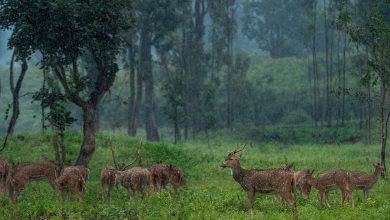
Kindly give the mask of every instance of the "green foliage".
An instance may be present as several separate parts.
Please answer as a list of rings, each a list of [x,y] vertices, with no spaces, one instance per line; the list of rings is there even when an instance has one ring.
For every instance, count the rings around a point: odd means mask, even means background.
[[[277,58],[302,54],[306,45],[304,43],[304,34],[307,30],[309,26],[309,19],[306,15],[301,1],[287,0],[260,1],[248,0],[243,3],[244,12],[243,23],[243,33],[251,39],[255,39],[261,49],[270,53],[271,57]]]
[[[172,188],[157,194],[153,192],[143,201],[138,194],[129,201],[126,190],[114,188],[112,202],[103,202],[100,193],[99,171],[103,166],[112,165],[112,161],[110,151],[107,145],[109,138],[109,134],[97,135],[97,150],[90,164],[91,176],[88,181],[83,203],[76,202],[75,195],[71,194],[62,206],[59,194],[53,191],[47,182],[32,182],[21,194],[19,202],[15,205],[11,204],[5,196],[0,196],[0,218],[5,220],[16,219],[154,219],[248,219],[247,204],[247,195],[233,179],[229,170],[223,170],[219,166],[228,152],[244,142],[213,138],[210,142],[210,147],[204,142],[200,140],[196,142],[177,145],[172,145],[145,143],[141,151],[141,165],[146,166],[161,160],[178,165],[183,168],[187,181],[187,186],[176,195],[170,195]],[[243,151],[241,163],[243,167],[277,167],[287,162],[295,162],[294,170],[315,169],[315,176],[325,171],[341,168],[372,173],[371,163],[377,162],[377,147],[362,144],[348,145],[294,145],[254,144]],[[332,208],[323,208],[319,207],[317,191],[313,190],[309,200],[305,200],[297,192],[297,203],[299,219],[389,219],[390,193],[389,180],[380,179],[373,189],[369,199],[364,199],[360,190],[353,193],[356,207],[352,208],[348,205],[340,206],[340,193],[336,191],[329,192],[329,201]],[[11,138],[10,143],[11,148],[6,148],[0,157],[11,159],[16,162],[27,161],[41,161],[43,155],[52,155],[50,134],[41,135],[32,133],[24,135],[26,139]],[[257,196],[255,204],[254,219],[290,219],[290,212],[286,204],[272,204],[272,196],[262,194]],[[133,158],[139,141],[120,134],[112,134],[118,161],[127,162]],[[80,134],[74,133],[66,133],[66,144],[69,148],[69,155],[72,159],[77,156],[79,143],[82,138]]]

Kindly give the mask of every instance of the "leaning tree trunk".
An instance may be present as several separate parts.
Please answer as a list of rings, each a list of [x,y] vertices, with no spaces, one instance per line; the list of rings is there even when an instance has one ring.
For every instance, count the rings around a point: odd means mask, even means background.
[[[12,56],[10,67],[10,87],[13,98],[12,109],[12,115],[8,126],[7,133],[7,137],[11,136],[14,132],[15,126],[20,113],[19,95],[24,77],[25,77],[28,66],[26,60],[23,60],[22,63],[21,68],[21,72],[18,78],[16,85],[14,85],[14,80],[13,67],[14,59],[16,55],[16,51],[15,50]]]
[[[82,106],[83,116],[83,141],[82,145],[80,149],[79,155],[76,161],[76,165],[82,165],[87,166],[95,150],[95,146],[96,126],[95,127],[96,120],[95,122],[96,116],[96,104],[90,103],[86,103],[85,106]]]

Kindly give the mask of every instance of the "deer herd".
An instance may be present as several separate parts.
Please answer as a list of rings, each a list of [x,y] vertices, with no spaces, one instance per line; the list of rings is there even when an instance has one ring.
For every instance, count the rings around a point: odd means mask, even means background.
[[[329,191],[336,189],[341,190],[341,203],[348,202],[354,207],[352,191],[356,189],[361,189],[365,198],[369,197],[369,192],[377,181],[380,175],[384,173],[384,167],[379,164],[373,164],[374,168],[373,175],[362,172],[354,172],[343,170],[336,170],[323,173],[313,178],[314,170],[292,171],[293,164],[288,164],[279,168],[267,169],[254,168],[250,169],[245,169],[240,166],[241,149],[229,153],[221,165],[222,168],[231,168],[234,180],[239,183],[248,196],[248,208],[251,215],[253,214],[253,207],[256,193],[273,194],[273,201],[278,200],[282,202],[287,202],[291,210],[293,220],[297,218],[297,212],[295,190],[299,190],[304,198],[308,198],[312,188],[318,189],[320,206],[329,205],[327,201],[327,195]],[[9,191],[10,200],[15,204],[21,190],[25,188],[30,181],[45,179],[55,191],[59,191],[63,203],[65,191],[71,191],[76,194],[78,201],[82,202],[82,194],[86,187],[86,182],[90,174],[90,170],[83,166],[59,165],[55,162],[50,160],[34,163],[28,162],[12,165],[6,160],[0,160],[0,192]],[[120,185],[126,189],[130,199],[137,190],[143,200],[146,192],[147,196],[152,189],[159,191],[166,188],[169,183],[176,194],[178,187],[185,186],[185,178],[183,172],[178,166],[161,162],[147,167],[132,166],[140,157],[140,148],[137,149],[135,158],[131,163],[118,165],[115,158],[115,152],[111,146],[112,159],[115,167],[106,166],[101,169],[100,176],[103,200],[111,200],[111,194],[114,187]]]
[[[300,190],[304,198],[308,198],[312,187],[318,190],[320,199],[321,206],[325,204],[329,206],[327,199],[327,193],[332,190],[339,188],[342,196],[341,200],[342,204],[347,201],[352,203],[352,207],[354,207],[352,192],[355,189],[362,189],[366,199],[371,189],[378,179],[380,175],[384,173],[384,167],[379,164],[373,164],[375,172],[371,175],[363,172],[355,172],[343,170],[336,170],[323,173],[315,178],[313,176],[314,170],[308,170],[296,172],[292,171],[292,164],[278,168],[270,169],[245,169],[240,166],[241,149],[229,153],[221,165],[222,168],[231,168],[233,177],[247,193],[248,199],[248,209],[253,216],[253,206],[256,192],[261,193],[268,193],[280,198],[282,202],[287,202],[291,209],[292,219],[297,219],[297,211],[295,195],[295,190]]]
[[[70,191],[75,193],[79,202],[82,202],[82,194],[86,187],[86,182],[90,174],[90,170],[85,166],[58,165],[55,161],[49,160],[33,163],[27,162],[16,164],[11,166],[7,160],[0,160],[0,193],[8,189],[11,202],[16,203],[19,193],[28,185],[30,181],[46,180],[54,190],[59,192],[61,196],[62,202],[64,202],[64,192]],[[129,167],[139,159],[140,155],[140,149],[138,148],[135,159],[128,165],[123,164],[119,165],[116,163],[114,150],[111,148],[112,154],[115,167],[105,167],[101,169],[101,176],[102,196],[104,200],[107,196],[111,200],[111,193],[114,186],[122,185],[128,191],[129,197],[137,191],[141,194],[143,200],[145,193],[149,194],[152,188],[159,192],[163,186],[164,190],[168,184],[171,184],[175,193],[178,187],[184,186],[185,182],[185,178],[181,169],[175,165],[161,162],[147,167]]]

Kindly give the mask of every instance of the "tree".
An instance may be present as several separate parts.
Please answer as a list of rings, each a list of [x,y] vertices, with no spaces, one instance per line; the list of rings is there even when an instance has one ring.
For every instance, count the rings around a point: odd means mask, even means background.
[[[66,96],[62,93],[58,84],[51,77],[47,79],[49,87],[43,86],[40,91],[36,92],[32,97],[34,101],[41,101],[42,108],[48,108],[49,112],[44,115],[44,120],[48,121],[53,128],[55,132],[53,136],[53,143],[55,155],[55,159],[62,167],[66,161],[66,153],[64,141],[65,132],[66,128],[72,124],[72,123],[77,120],[71,117],[71,112],[66,108],[67,101]]]
[[[268,1],[246,0],[243,5],[244,14],[243,19],[243,33],[248,37],[255,40],[261,49],[270,53],[270,56],[274,58],[283,57],[301,54],[305,49],[303,34],[309,24],[309,20],[305,15],[305,13],[300,1],[290,0],[278,0]]]
[[[130,0],[96,1],[85,1],[79,0],[57,1],[42,0],[32,1],[22,1],[0,0],[0,27],[7,29],[13,29],[13,34],[8,41],[9,47],[14,47],[18,49],[17,57],[22,60],[27,59],[38,50],[42,55],[41,64],[42,68],[49,68],[53,70],[61,85],[62,91],[67,99],[82,109],[83,115],[83,141],[76,164],[84,165],[88,164],[95,150],[95,138],[96,132],[95,127],[97,106],[105,93],[109,90],[113,83],[118,69],[116,62],[116,56],[119,52],[124,42],[121,34],[131,27],[129,8],[131,4]],[[84,52],[90,54],[97,68],[97,76],[93,79],[80,73],[78,61]],[[89,88],[87,84],[94,85]]]
[[[212,33],[212,43],[217,45],[212,46],[221,52],[223,52],[218,55],[223,64],[227,66],[226,75],[226,127],[230,129],[233,127],[234,111],[233,88],[233,61],[234,57],[233,48],[233,41],[235,37],[236,31],[235,13],[236,9],[235,0],[223,1],[225,0],[217,0],[209,2],[210,14],[213,24],[215,30]],[[214,54],[218,51],[213,51]],[[214,58],[215,54],[212,55]]]
[[[156,117],[157,109],[155,93],[155,85],[153,71],[152,48],[157,47],[161,40],[163,40],[165,35],[172,32],[175,29],[176,19],[175,1],[165,0],[135,0],[132,5],[133,7],[133,12],[137,26],[135,27],[140,40],[139,45],[138,60],[139,58],[139,77],[143,80],[145,93],[144,96],[145,118],[145,127],[147,140],[154,141],[158,141],[159,137]]]
[[[168,116],[169,120],[173,123],[174,137],[174,144],[178,143],[181,139],[180,130],[179,126],[184,120],[185,115],[184,114],[185,101],[184,100],[185,83],[183,70],[177,69],[171,69],[167,66],[165,66],[165,70],[166,78],[162,88],[163,97],[167,100],[164,106],[164,113]]]
[[[377,79],[381,89],[380,96],[380,113],[381,135],[381,164],[386,168],[385,158],[386,154],[386,148],[388,132],[388,125],[390,118],[390,113],[388,99],[390,92],[390,62],[388,58],[390,55],[390,12],[389,10],[390,2],[386,0],[375,0],[368,3],[366,13],[362,13],[360,17],[350,12],[342,13],[339,17],[339,21],[355,43],[366,46],[369,59],[368,63],[371,71],[366,72],[372,76],[365,78],[372,79]],[[356,4],[365,4],[369,2],[359,1]]]

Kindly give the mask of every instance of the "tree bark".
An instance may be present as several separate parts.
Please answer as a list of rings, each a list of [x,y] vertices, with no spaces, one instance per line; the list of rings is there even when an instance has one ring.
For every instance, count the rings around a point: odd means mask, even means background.
[[[388,126],[390,114],[390,113],[389,109],[387,113],[386,112],[386,104],[387,90],[386,83],[385,83],[382,78],[381,91],[381,152],[380,156],[381,160],[381,165],[384,166],[386,172],[386,163],[385,159],[386,153],[386,149],[388,130]]]
[[[132,136],[136,136],[136,128],[135,123],[136,125],[135,110],[136,110],[135,105],[136,94],[134,93],[136,92],[135,85],[135,56],[134,49],[135,48],[131,47],[128,50],[128,59],[130,71],[129,72],[129,84],[130,92],[128,102],[128,135]]]
[[[83,117],[83,141],[78,157],[76,161],[76,165],[82,165],[87,166],[95,150],[96,126],[95,122],[96,116],[96,104],[91,103],[87,102],[83,107],[82,105]]]
[[[146,30],[141,30],[140,65],[140,71],[142,71],[144,77],[145,89],[145,128],[146,132],[147,140],[152,141],[159,141],[159,137],[156,120],[156,109],[154,87],[154,82],[152,70],[151,42],[151,34]]]

